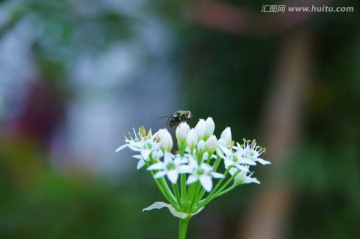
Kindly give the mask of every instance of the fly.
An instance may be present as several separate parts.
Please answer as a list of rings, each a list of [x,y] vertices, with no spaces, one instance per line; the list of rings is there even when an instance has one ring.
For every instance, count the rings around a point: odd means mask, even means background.
[[[170,127],[177,126],[182,122],[186,122],[190,120],[192,116],[192,113],[189,111],[179,110],[169,115],[163,116],[158,119],[168,117],[167,123]]]

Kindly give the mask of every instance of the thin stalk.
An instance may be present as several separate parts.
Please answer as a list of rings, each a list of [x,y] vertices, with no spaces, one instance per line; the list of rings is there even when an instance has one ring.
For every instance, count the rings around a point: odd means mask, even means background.
[[[151,170],[149,171],[152,176],[153,179],[161,192],[164,196],[170,203],[175,209],[176,207],[176,198],[170,189],[164,178],[158,179],[154,178],[155,173]],[[147,162],[145,162],[147,167],[149,167],[149,163]]]
[[[204,206],[209,203],[212,199],[216,198],[218,194],[221,194],[230,183],[233,182],[234,179],[240,171],[239,171],[232,175],[220,188],[220,186],[222,182],[225,178],[222,178],[218,183],[211,193],[204,199],[199,203],[199,208],[203,207]],[[226,176],[229,170],[228,168],[227,170],[224,174],[226,178]],[[227,190],[226,192],[228,192]]]
[[[191,199],[190,200],[190,207],[189,205],[190,210],[193,210],[194,205],[196,205],[200,199],[198,201],[198,196],[201,191],[201,186],[199,181],[198,181],[194,183],[194,188]]]
[[[181,174],[180,177],[180,183],[181,197],[184,202],[186,199],[187,194],[186,183],[186,176],[185,174]]]
[[[180,218],[179,227],[179,239],[186,239],[186,237],[187,229],[190,218],[188,217],[189,218],[181,219]]]
[[[171,204],[176,208],[176,198],[168,186],[164,178],[159,179],[155,179],[154,177],[154,180],[157,185],[159,189],[165,197],[170,203]]]
[[[176,204],[178,205],[178,209],[180,209],[181,211],[182,207],[182,201],[180,196],[179,189],[177,184],[172,184],[173,190],[175,194],[176,200],[177,201]]]
[[[213,198],[216,198],[225,194],[229,192],[234,189],[234,188],[239,185],[235,185],[235,184],[225,190],[218,193],[213,196]]]

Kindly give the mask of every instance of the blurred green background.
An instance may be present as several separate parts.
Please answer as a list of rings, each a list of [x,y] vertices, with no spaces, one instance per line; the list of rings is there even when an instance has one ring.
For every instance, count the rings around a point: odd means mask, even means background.
[[[231,239],[294,238],[359,238],[360,209],[360,37],[358,1],[194,1],[94,0],[10,1],[2,0],[0,4],[0,161],[0,238],[77,238],[165,238],[177,238],[178,222],[165,210],[142,213],[142,209],[162,199],[150,177],[144,170],[137,171],[130,154],[122,152],[115,155],[114,151],[123,141],[123,133],[143,125],[154,130],[167,126],[159,117],[180,109],[190,109],[194,115],[193,126],[199,118],[214,117],[217,136],[227,126],[231,127],[234,139],[253,138],[269,150],[264,158],[272,162],[272,166],[256,168],[255,176],[263,183],[259,185],[245,185],[216,200],[190,222],[188,238],[227,238]],[[354,7],[354,12],[273,13],[260,10],[279,5]]]

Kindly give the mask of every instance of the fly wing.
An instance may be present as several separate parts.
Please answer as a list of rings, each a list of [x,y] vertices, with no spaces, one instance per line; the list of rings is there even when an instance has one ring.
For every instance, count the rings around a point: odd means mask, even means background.
[[[170,115],[166,115],[158,118],[156,119],[160,119],[172,116],[172,114],[168,114]]]

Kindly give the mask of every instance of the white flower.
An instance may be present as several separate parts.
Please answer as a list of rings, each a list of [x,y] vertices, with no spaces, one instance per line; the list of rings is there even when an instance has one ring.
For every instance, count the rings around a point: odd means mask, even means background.
[[[247,159],[242,157],[241,150],[240,152],[238,151],[233,152],[233,150],[232,148],[228,148],[221,146],[219,146],[218,154],[222,159],[223,157],[225,168],[227,169],[232,166],[244,171],[248,172],[249,171],[247,167],[245,165],[249,164],[250,165],[256,165],[256,163],[251,160]]]
[[[191,150],[195,148],[194,147],[197,145],[198,139],[198,135],[196,130],[195,129],[191,129],[187,135],[186,140],[187,145],[188,145]]]
[[[254,139],[250,144],[250,141],[244,140],[244,144],[242,148],[241,145],[238,144],[236,148],[240,150],[242,150],[242,156],[244,159],[248,159],[254,161],[254,162],[258,162],[263,165],[271,164],[272,163],[261,158],[259,158],[260,155],[265,152],[265,149],[259,146],[256,146],[256,142]]]
[[[212,118],[210,117],[208,117],[205,122],[206,126],[205,135],[205,139],[207,139],[211,136],[213,135],[215,128],[215,124]]]
[[[164,163],[160,161],[150,166],[149,166],[147,170],[157,170],[159,171],[155,173],[154,178],[158,178],[162,177],[166,175],[170,182],[174,184],[177,182],[178,177],[180,173],[185,172],[184,163],[186,162],[181,158],[175,157],[170,153],[165,153],[164,159]]]
[[[145,161],[149,161],[148,159],[144,159],[141,155],[134,155],[131,157],[138,159],[139,161],[138,160],[137,167],[135,167],[139,170],[140,169],[145,165]]]
[[[159,149],[154,151],[151,153],[151,155],[153,160],[160,161],[160,160],[164,155],[164,154],[163,150]]]
[[[187,182],[187,184],[191,184],[197,181],[199,181],[202,186],[207,192],[211,191],[213,186],[212,179],[213,178],[223,178],[224,176],[225,175],[215,172],[213,172],[213,168],[209,165],[205,163],[201,163],[199,166],[194,158],[189,158],[188,170],[186,171],[191,171],[191,173],[188,177]]]
[[[186,137],[189,131],[190,131],[190,127],[189,126],[186,122],[181,122],[183,123],[180,123],[178,127],[176,129],[176,137],[179,142],[184,142],[186,141]]]
[[[140,129],[139,127],[139,132],[138,134],[136,133],[134,127],[133,130],[135,138],[133,139],[131,136],[131,132],[127,132],[127,134],[130,138],[129,140],[125,135],[125,144],[120,146],[120,147],[117,148],[115,152],[118,152],[124,149],[125,148],[130,146],[130,144],[135,145],[135,143],[141,141]]]
[[[141,153],[137,155],[132,156],[137,159],[139,159],[139,161],[137,165],[137,169],[139,169],[145,165],[145,161],[149,161],[149,157],[152,152],[158,150],[160,146],[160,144],[156,142],[155,138],[156,138],[157,133],[156,132],[153,136],[150,129],[147,135],[144,127],[140,127],[138,133],[136,133],[134,128],[134,138],[131,137],[130,133],[128,133],[128,134],[130,138],[125,138],[125,144],[119,147],[115,152],[118,152],[127,147],[133,151]]]
[[[239,170],[235,168],[231,168],[233,169],[230,169],[230,174],[233,175],[238,172],[239,173],[235,176],[234,180],[234,184],[239,185],[244,184],[255,183],[260,184],[260,180],[259,182],[256,178],[253,178],[251,177],[253,173],[250,173],[248,176],[248,171],[243,171],[237,172],[240,171]]]
[[[230,144],[232,141],[232,136],[230,127],[227,127],[221,134],[220,139],[224,140],[226,146],[230,145]]]
[[[217,143],[217,139],[215,135],[210,136],[206,141],[205,144],[205,148],[208,153],[211,154],[216,150],[218,142]]]
[[[157,136],[157,140],[158,140],[160,144],[160,148],[164,150],[166,152],[170,152],[173,146],[173,141],[171,136],[167,129],[160,129],[158,132]]]
[[[171,153],[173,146],[173,140],[170,133],[167,129],[161,129],[153,135],[151,131],[147,132],[143,126],[139,128],[139,132],[134,132],[133,137],[129,132],[125,138],[125,144],[119,147],[116,151],[117,152],[127,147],[136,153],[133,157],[139,160],[136,168],[139,169],[146,165],[148,169],[155,179],[162,179],[159,181],[155,180],[160,188],[160,190],[171,203],[169,204],[158,202],[143,210],[159,209],[164,207],[168,208],[173,215],[180,218],[187,218],[192,216],[201,211],[203,207],[213,199],[233,189],[236,185],[251,183],[260,183],[256,178],[252,178],[252,173],[249,168],[257,164],[270,164],[270,162],[260,158],[261,154],[265,152],[265,148],[256,145],[256,141],[244,140],[244,144],[237,144],[233,141],[230,127],[226,127],[218,138],[214,135],[215,125],[213,118],[209,117],[205,120],[201,118],[193,129],[185,122],[180,123],[176,129],[176,136],[178,153],[175,155]],[[181,197],[184,190],[197,197],[204,196],[195,202],[191,201],[194,197],[182,197],[179,201],[179,188],[181,188]],[[221,180],[213,182],[213,179],[225,178],[227,175],[228,180]],[[167,179],[173,186],[173,190],[168,186]],[[221,167],[221,172],[226,172],[223,174],[215,171]],[[207,194],[199,193],[198,189],[209,193]],[[178,180],[180,174],[187,174],[182,176],[178,183]],[[197,183],[189,188],[189,184]],[[210,193],[216,187],[216,192]],[[228,184],[233,182],[233,186]],[[213,185],[218,182],[217,186]]]
[[[225,139],[220,138],[217,143],[218,143],[218,147],[219,146],[227,147],[227,145],[225,141],[223,140]]]
[[[206,124],[204,119],[200,119],[195,127],[195,129],[199,138],[202,139],[205,137],[206,129]]]

